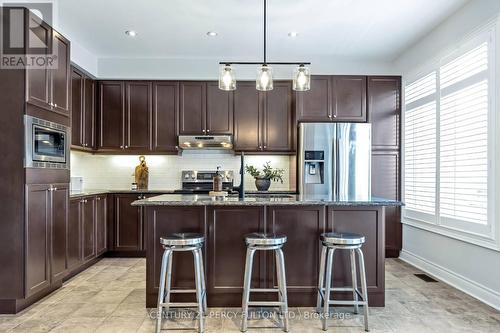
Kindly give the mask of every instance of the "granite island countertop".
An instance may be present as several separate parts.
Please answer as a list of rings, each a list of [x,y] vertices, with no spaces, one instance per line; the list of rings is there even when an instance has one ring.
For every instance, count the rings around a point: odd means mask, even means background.
[[[143,189],[139,190],[123,189],[114,189],[110,190],[102,189],[84,189],[86,190],[72,191],[70,193],[70,198],[77,198],[97,195],[108,194],[156,194],[179,195],[177,190],[167,189]],[[263,195],[272,194],[296,194],[296,192],[291,190],[272,190],[267,192],[251,191],[247,191],[245,192],[251,195],[256,194],[265,194]]]
[[[381,198],[373,197],[369,200],[360,201],[350,200],[332,200],[332,198],[327,196],[309,196],[284,194],[274,194],[249,194],[243,199],[238,198],[238,196],[229,196],[221,198],[214,197],[207,195],[190,195],[168,194],[137,200],[132,203],[133,206],[259,206],[261,205],[266,206],[275,205],[279,206],[284,205],[326,205],[349,206],[401,206],[404,204],[400,201],[392,200]]]

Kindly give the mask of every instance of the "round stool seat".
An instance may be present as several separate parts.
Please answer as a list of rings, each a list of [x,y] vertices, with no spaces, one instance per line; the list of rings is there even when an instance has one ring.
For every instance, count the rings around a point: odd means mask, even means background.
[[[265,246],[273,246],[282,245],[287,242],[287,237],[284,235],[279,234],[257,233],[252,233],[245,236],[245,240],[246,244],[250,245]]]
[[[204,241],[204,235],[197,233],[173,233],[175,234],[168,235],[160,238],[160,243],[165,246],[193,246],[202,244]]]
[[[354,245],[360,245],[365,243],[365,237],[361,235],[353,233],[341,233],[332,232],[328,233],[323,233],[320,238],[323,243],[335,245],[347,245],[345,246]]]

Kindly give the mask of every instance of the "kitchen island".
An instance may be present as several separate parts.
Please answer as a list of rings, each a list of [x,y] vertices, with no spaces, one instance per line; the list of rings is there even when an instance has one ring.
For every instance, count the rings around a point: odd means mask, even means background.
[[[145,212],[147,261],[146,296],[146,307],[156,307],[159,279],[159,269],[163,250],[159,242],[160,236],[178,232],[197,232],[205,235],[206,241],[203,248],[207,287],[208,305],[212,307],[224,307],[241,306],[241,300],[246,248],[243,235],[254,232],[273,232],[287,235],[288,240],[284,247],[289,306],[315,306],[320,252],[319,234],[330,231],[359,233],[367,237],[362,249],[364,253],[370,306],[381,306],[385,305],[384,264],[385,207],[402,205],[397,201],[375,198],[368,201],[334,201],[327,197],[291,195],[252,195],[242,199],[235,197],[216,199],[207,195],[174,195],[168,194],[135,201],[131,205],[144,207]],[[274,256],[269,252],[261,251],[255,256],[252,283],[252,287],[270,288],[276,286]],[[173,288],[194,288],[194,271],[191,253],[176,253],[174,257],[172,283]],[[337,252],[334,261],[334,286],[349,286],[351,280],[348,253]],[[178,301],[191,300],[194,295],[176,294]],[[352,293],[338,293],[337,298],[348,298]],[[255,295],[266,300],[274,295]]]

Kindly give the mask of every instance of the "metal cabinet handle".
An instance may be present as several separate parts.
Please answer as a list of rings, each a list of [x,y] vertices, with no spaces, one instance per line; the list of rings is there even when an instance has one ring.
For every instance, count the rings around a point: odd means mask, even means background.
[[[265,145],[262,147],[265,149],[268,147]]]
[[[56,191],[59,189],[56,187],[55,187],[51,190]]]
[[[208,128],[206,131],[207,133],[211,131],[209,130]]]
[[[126,149],[130,148],[126,145],[125,148]]]
[[[54,107],[58,107],[57,104],[54,104]]]
[[[180,148],[176,145],[175,148],[177,150]]]
[[[125,147],[122,145],[121,144],[120,149],[123,149]]]
[[[100,197],[96,197],[96,200],[99,201],[102,199]]]
[[[335,114],[332,116],[335,118],[337,118],[337,115]]]

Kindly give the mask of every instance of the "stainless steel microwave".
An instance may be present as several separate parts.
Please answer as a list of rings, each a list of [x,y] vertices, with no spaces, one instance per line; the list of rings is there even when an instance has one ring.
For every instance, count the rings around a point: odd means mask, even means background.
[[[31,116],[25,115],[25,159],[24,164],[26,168],[41,168],[64,169],[69,169],[69,128],[63,125],[37,118]]]

